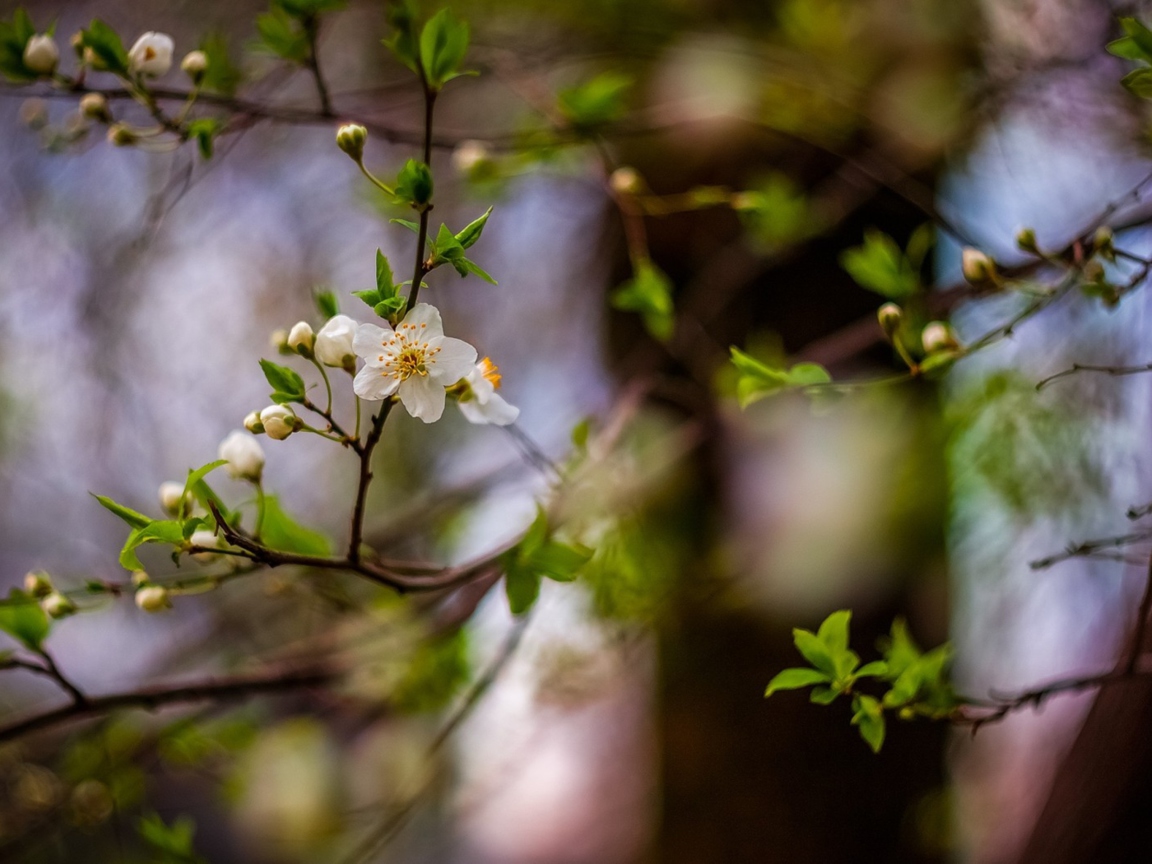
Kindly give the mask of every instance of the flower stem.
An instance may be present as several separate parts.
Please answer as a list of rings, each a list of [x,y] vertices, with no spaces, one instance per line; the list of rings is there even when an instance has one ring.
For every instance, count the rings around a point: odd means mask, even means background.
[[[262,481],[256,481],[257,503],[257,510],[256,523],[254,533],[254,537],[259,541],[261,537],[266,508],[265,494]]]

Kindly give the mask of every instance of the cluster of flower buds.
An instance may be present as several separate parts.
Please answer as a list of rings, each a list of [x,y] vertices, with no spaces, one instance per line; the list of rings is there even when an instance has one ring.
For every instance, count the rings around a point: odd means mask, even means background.
[[[151,613],[160,612],[171,608],[170,590],[165,587],[152,582],[147,572],[140,570],[132,572],[132,581],[135,586],[134,601],[141,610]]]
[[[43,571],[31,571],[24,577],[24,590],[30,596],[38,600],[42,610],[50,617],[56,619],[63,618],[76,612],[77,608],[74,602],[54,586],[49,575]]]

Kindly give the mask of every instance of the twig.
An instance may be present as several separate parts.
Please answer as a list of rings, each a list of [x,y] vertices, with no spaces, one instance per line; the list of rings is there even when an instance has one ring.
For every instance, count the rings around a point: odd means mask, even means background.
[[[1035,387],[1039,391],[1053,382],[1083,372],[1100,373],[1117,377],[1152,372],[1152,363],[1139,366],[1110,366],[1083,364],[1076,363],[1069,368],[1043,379]]]
[[[1053,565],[1070,559],[1094,554],[1102,550],[1113,549],[1152,540],[1152,531],[1144,531],[1104,538],[1094,539],[1070,546],[1063,551],[1047,557],[1030,562],[1031,569],[1036,570],[1046,569]]]

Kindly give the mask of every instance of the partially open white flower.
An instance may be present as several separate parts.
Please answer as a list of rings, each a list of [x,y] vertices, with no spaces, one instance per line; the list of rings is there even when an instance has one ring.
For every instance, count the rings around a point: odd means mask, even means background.
[[[149,31],[139,37],[128,53],[130,71],[136,75],[161,76],[168,72],[172,64],[174,45],[172,38],[166,34]]]
[[[495,392],[500,386],[501,377],[498,368],[489,358],[485,356],[458,385],[457,399],[460,410],[470,423],[482,425],[488,424],[503,426],[513,423],[518,417],[520,412],[518,408],[510,404]]]
[[[287,345],[291,349],[306,356],[311,352],[315,339],[312,328],[306,321],[299,321],[291,329],[287,338]]]
[[[254,482],[260,479],[265,460],[265,455],[259,443],[251,434],[237,429],[228,435],[218,448],[218,457],[228,462],[227,469],[230,475],[235,478],[249,480]]]
[[[32,35],[25,46],[23,57],[24,66],[31,71],[41,75],[49,75],[54,72],[59,61],[59,51],[56,43],[52,36],[45,34]]]
[[[355,377],[354,390],[359,397],[372,401],[378,401],[396,394],[410,414],[430,424],[442,417],[445,401],[445,387],[453,385],[471,371],[477,356],[476,349],[462,340],[444,337],[440,313],[435,307],[422,303],[416,305],[394,329],[365,323],[359,327],[354,339],[354,350],[367,364]]]
[[[167,513],[174,516],[179,515],[184,501],[184,484],[174,481],[165,481],[159,486],[158,495],[162,509]]]
[[[277,440],[283,440],[300,428],[301,422],[292,409],[286,406],[277,404],[267,407],[260,412],[260,422],[266,434],[271,438]]]
[[[328,366],[341,368],[354,364],[355,356],[353,341],[359,325],[355,320],[345,315],[336,315],[327,321],[316,335],[313,349],[316,359]]]
[[[171,604],[168,590],[161,585],[147,585],[138,589],[135,593],[135,601],[137,606],[144,611],[154,613],[171,608]]]

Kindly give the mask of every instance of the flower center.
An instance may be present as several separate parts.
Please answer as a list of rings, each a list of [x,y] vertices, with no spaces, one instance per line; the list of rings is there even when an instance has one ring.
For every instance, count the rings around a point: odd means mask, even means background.
[[[489,358],[489,357],[485,357],[478,363],[482,376],[492,384],[494,389],[499,389],[501,385],[501,381],[502,377],[496,364]]]
[[[398,355],[395,361],[397,376],[404,380],[416,374],[427,375],[427,369],[425,363],[425,354],[422,346],[421,348],[409,348]]]
[[[380,360],[385,363],[381,371],[383,375],[403,381],[416,375],[425,376],[429,374],[428,366],[434,364],[434,359],[441,349],[430,347],[429,342],[420,340],[420,331],[426,328],[427,324],[416,325],[402,323],[384,344],[385,353],[380,355]]]

